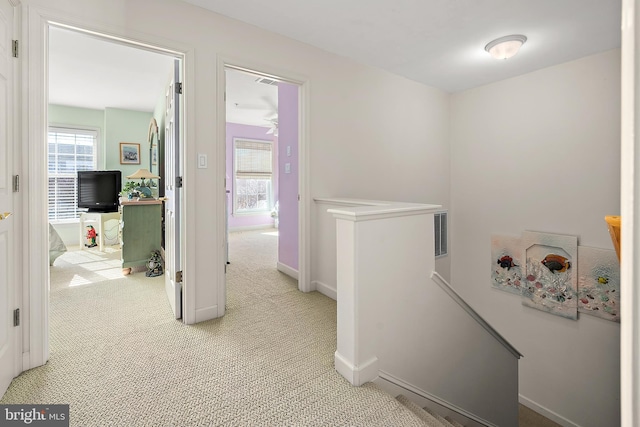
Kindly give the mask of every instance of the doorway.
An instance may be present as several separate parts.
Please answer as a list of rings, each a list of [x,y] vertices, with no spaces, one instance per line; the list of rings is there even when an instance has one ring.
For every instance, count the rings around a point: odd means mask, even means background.
[[[163,195],[165,181],[164,153],[171,152],[172,173],[181,173],[181,136],[179,124],[185,116],[178,111],[175,120],[166,115],[169,102],[174,83],[182,74],[183,56],[178,53],[49,22],[46,27],[49,43],[47,53],[48,108],[45,157],[49,197],[45,215],[63,246],[77,251],[62,252],[60,265],[74,272],[67,282],[57,283],[50,291],[62,286],[84,286],[93,282],[122,279],[125,262],[137,263],[137,274],[144,276],[145,265],[151,254],[144,247],[130,260],[125,259],[120,244],[125,238],[126,228],[108,221],[101,227],[100,246],[88,247],[83,228],[77,221],[79,215],[77,173],[81,171],[119,171],[122,185],[131,180],[141,187],[139,171],[144,170],[150,173],[146,182],[151,198]],[[167,237],[154,239],[154,247],[160,252],[168,242],[180,240],[176,236],[180,226],[163,229],[162,201],[156,201],[153,206],[145,205],[145,217],[141,221],[157,223],[153,235]],[[182,300],[172,287],[172,294],[167,291],[172,307],[182,308]],[[167,139],[175,141],[176,150],[168,150],[164,143]],[[64,274],[50,274],[49,283],[60,279]],[[165,127],[175,132],[174,138],[167,138]],[[179,196],[172,198],[179,209],[182,200]],[[149,207],[153,208],[154,222],[149,217]],[[132,225],[136,215],[121,213],[129,216]],[[51,295],[45,290],[47,303]],[[169,180],[172,188],[176,180]],[[127,201],[127,194],[119,194]]]
[[[249,242],[276,252],[273,269],[299,280],[300,225],[299,182],[304,172],[300,167],[299,155],[300,149],[300,85],[278,76],[268,75],[257,71],[226,65],[224,69],[225,81],[225,151],[226,229],[227,255],[230,245],[241,240],[245,246]],[[232,238],[238,235],[234,233],[261,233],[275,241],[275,245],[261,245],[257,239]],[[234,263],[233,257],[227,256],[227,262]]]

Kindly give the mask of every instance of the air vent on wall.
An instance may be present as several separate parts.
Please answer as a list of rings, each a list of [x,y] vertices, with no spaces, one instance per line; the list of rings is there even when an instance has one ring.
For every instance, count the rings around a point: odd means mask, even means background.
[[[447,212],[440,212],[434,214],[435,242],[435,254],[436,258],[445,256],[448,254],[447,235]]]
[[[259,83],[270,85],[277,85],[278,81],[273,79],[271,79],[264,77],[260,77],[255,80],[258,84]]]

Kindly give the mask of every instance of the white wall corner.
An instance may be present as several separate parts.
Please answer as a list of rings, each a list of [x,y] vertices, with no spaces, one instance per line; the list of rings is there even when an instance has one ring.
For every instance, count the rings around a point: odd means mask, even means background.
[[[581,427],[580,425],[575,423],[530,399],[526,397],[519,393],[519,401],[522,405],[526,406],[534,411],[559,424],[564,427]]]
[[[322,294],[332,299],[337,301],[337,290],[336,288],[322,282],[318,281],[313,281],[312,284],[313,289],[311,290],[316,290]]]
[[[291,267],[287,265],[280,262],[277,262],[277,270],[295,279],[295,280],[299,280],[299,274],[298,270],[294,269]]]
[[[336,351],[335,354],[335,370],[339,373],[353,385],[356,386],[360,386],[366,383],[375,380],[378,376],[378,360],[375,356],[357,367]]]

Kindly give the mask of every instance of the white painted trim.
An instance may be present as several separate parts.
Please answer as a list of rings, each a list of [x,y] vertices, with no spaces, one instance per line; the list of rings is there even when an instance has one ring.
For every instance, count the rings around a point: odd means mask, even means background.
[[[237,227],[229,228],[229,233],[246,231],[263,230],[276,230],[273,224],[263,224],[263,225],[241,226]]]
[[[314,290],[311,281],[311,223],[312,201],[310,187],[310,143],[311,139],[310,128],[310,81],[306,78],[299,78],[300,85],[298,93],[299,99],[299,133],[298,162],[299,170],[305,173],[299,173],[298,189],[300,198],[299,203],[299,218],[298,231],[299,235],[298,262],[299,275],[298,286],[302,292],[310,292]]]
[[[423,407],[427,407],[442,416],[449,416],[468,427],[498,427],[498,426],[451,403],[437,397],[411,384],[401,380],[390,374],[380,370],[379,377],[374,382],[388,393],[395,397],[401,394],[405,395],[412,401]]]
[[[19,57],[11,62],[12,84],[8,89],[11,99],[9,107],[12,111],[11,120],[7,124],[13,145],[12,153],[14,157],[7,163],[11,166],[13,175],[22,175],[23,149],[22,145],[23,137],[23,101],[24,97],[22,93],[22,67],[24,52],[20,52]],[[24,205],[22,192],[13,193],[13,207],[19,214],[14,216],[13,223],[14,230],[13,245],[14,256],[13,285],[14,308],[21,308],[21,315],[23,319],[28,316],[26,282],[22,266],[26,265],[26,255],[23,250],[23,243],[28,237],[23,220],[23,209]],[[16,377],[25,370],[25,355],[22,351],[26,348],[25,341],[27,330],[24,326],[24,319],[14,331],[14,362],[13,373]],[[22,40],[22,6],[20,0],[8,0],[13,9],[13,17],[12,22],[13,30],[10,38]],[[27,365],[29,355],[27,354]]]
[[[355,206],[347,206],[340,208],[334,208],[328,209],[328,213],[332,214],[335,218],[347,220],[356,222],[361,221],[375,220],[426,214],[437,212],[441,207],[441,205],[410,203],[390,202],[369,202],[361,200],[359,205]],[[318,199],[315,201],[324,201],[331,204],[331,200]],[[333,199],[339,202],[348,202],[344,199]]]
[[[573,422],[567,419],[545,407],[524,396],[521,394],[519,394],[519,401],[522,405],[526,406],[534,411],[559,424],[564,427],[581,427],[580,425]]]
[[[182,135],[182,163],[184,183],[182,190],[180,243],[181,251],[181,267],[183,271],[182,296],[182,321],[186,324],[192,324],[197,323],[196,304],[196,282],[195,278],[196,266],[196,241],[198,233],[196,226],[195,215],[197,200],[195,181],[197,162],[195,143],[196,115],[195,103],[196,93],[194,89],[195,79],[195,49],[191,47],[182,50],[183,94],[181,107],[182,121],[181,131]],[[222,248],[214,248],[219,252],[221,257],[225,256]]]
[[[299,274],[298,270],[296,270],[289,266],[280,262],[277,262],[277,270],[297,280],[298,280]]]
[[[313,289],[330,298],[337,301],[337,290],[336,288],[319,281],[313,281],[312,283]]]
[[[336,371],[342,375],[348,381],[355,386],[360,386],[368,382],[372,381],[378,377],[378,360],[375,356],[361,365],[356,367],[336,351],[334,359],[335,367]]]
[[[196,323],[216,318],[218,311],[218,305],[213,305],[213,306],[197,309],[195,313],[195,323]]]
[[[514,347],[478,313],[462,298],[440,274],[435,271],[433,271],[430,278],[455,301],[463,310],[481,326],[497,341],[515,357],[518,359],[524,356]]]
[[[213,191],[216,202],[216,209],[213,215],[216,219],[214,225],[215,229],[214,238],[215,247],[223,250],[214,258],[218,268],[214,268],[217,273],[215,283],[216,287],[216,298],[218,305],[218,317],[224,316],[226,309],[226,263],[230,261],[228,254],[228,216],[231,210],[227,205],[227,201],[230,196],[232,201],[234,197],[226,192],[226,104],[226,89],[225,60],[218,55],[216,66],[216,108],[218,112],[217,119],[217,129],[215,149],[217,163],[215,165],[217,172],[215,176],[215,186]]]
[[[22,362],[21,360],[22,366],[22,371],[25,371],[29,369],[30,368],[26,367],[30,365],[30,352],[27,351],[22,353]]]
[[[24,123],[25,135],[28,139],[28,153],[23,152],[23,157],[26,163],[23,173],[27,177],[28,187],[24,189],[24,211],[28,214],[27,227],[28,238],[25,244],[24,277],[27,282],[24,288],[29,306],[27,331],[29,343],[29,363],[27,369],[43,365],[49,358],[49,331],[48,313],[49,287],[47,245],[41,242],[48,242],[46,204],[46,152],[45,148],[47,121],[46,71],[47,19],[37,8],[27,7],[27,38],[21,46],[28,46],[23,72],[26,85]]]
[[[640,367],[637,362],[640,358],[640,291],[638,287],[640,280],[640,251],[636,249],[640,243],[640,188],[637,175],[640,171],[640,158],[636,150],[640,137],[640,120],[638,116],[640,95],[640,79],[636,65],[639,58],[640,34],[638,27],[640,23],[640,9],[636,9],[637,2],[633,0],[622,0],[621,81],[621,240],[621,293],[625,295],[621,302],[621,321],[620,336],[621,346],[620,371],[621,427],[634,427],[640,425]]]

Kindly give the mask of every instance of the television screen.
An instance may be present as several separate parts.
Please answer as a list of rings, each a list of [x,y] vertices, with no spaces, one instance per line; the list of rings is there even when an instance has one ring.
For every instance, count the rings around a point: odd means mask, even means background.
[[[86,208],[90,212],[114,212],[118,211],[119,193],[121,190],[121,171],[116,170],[110,171],[77,171],[77,182],[77,198],[78,208]]]

